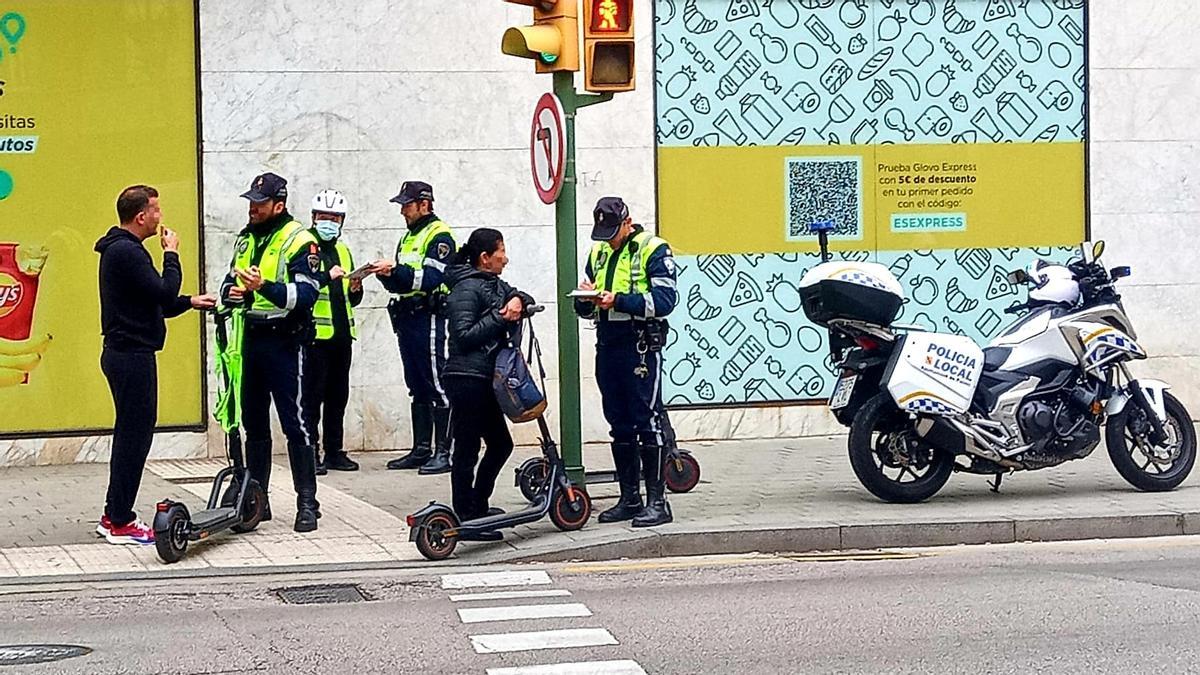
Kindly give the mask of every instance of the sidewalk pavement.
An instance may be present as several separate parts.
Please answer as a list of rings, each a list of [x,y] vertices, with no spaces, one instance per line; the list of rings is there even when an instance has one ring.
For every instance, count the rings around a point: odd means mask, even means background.
[[[1118,476],[1102,447],[1089,458],[1047,470],[1008,476],[998,494],[991,492],[984,477],[957,473],[940,495],[921,505],[891,505],[879,502],[858,485],[847,462],[844,437],[688,443],[702,465],[702,483],[691,493],[670,496],[676,523],[644,531],[592,521],[578,533],[557,532],[548,519],[507,531],[504,543],[461,543],[452,564],[583,560],[699,554],[860,549],[978,543],[1195,534],[1200,531],[1200,479],[1192,478],[1173,493],[1138,493]],[[106,487],[107,464],[0,469],[0,585],[78,579],[159,577],[425,565],[409,539],[404,517],[432,500],[449,502],[449,478],[384,470],[393,453],[357,454],[364,470],[319,478],[323,517],[318,531],[304,536],[293,532],[294,499],[287,465],[277,462],[270,491],[275,520],[246,535],[223,534],[191,547],[183,562],[167,566],[157,560],[153,547],[110,546],[94,534]],[[210,478],[222,464],[220,460],[152,461],[143,483],[137,510],[148,522],[158,499],[170,497],[196,508],[207,496]],[[524,500],[513,484],[513,469],[537,450],[519,447],[500,478],[493,504],[512,511],[524,507]],[[612,504],[617,494],[616,485],[590,485],[596,513]],[[593,470],[612,466],[606,447],[587,447],[586,456]]]

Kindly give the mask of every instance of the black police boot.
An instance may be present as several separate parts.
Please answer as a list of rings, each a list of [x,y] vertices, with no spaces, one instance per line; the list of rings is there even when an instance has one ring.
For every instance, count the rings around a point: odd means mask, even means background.
[[[315,464],[316,452],[311,446],[289,444],[289,454],[295,491],[297,495],[297,513],[293,529],[298,532],[310,532],[317,529],[319,515],[319,505],[316,499],[317,482],[316,484]]]
[[[339,450],[327,450],[325,454],[325,465],[328,470],[349,472],[358,471],[360,467],[358,463],[351,459],[345,451]]]
[[[315,475],[320,476],[327,475],[328,471],[325,462],[321,457],[320,451],[314,446]]]
[[[264,508],[263,522],[272,520],[268,489],[272,464],[271,457],[272,442],[268,441],[247,442],[245,446],[245,460],[252,479],[258,483],[268,497]]]
[[[451,469],[450,458],[450,449],[449,426],[450,408],[436,407],[433,411],[435,448],[432,458],[419,469],[418,474],[423,475],[431,475],[449,473]]]
[[[387,468],[393,470],[403,470],[418,469],[428,461],[432,454],[432,441],[434,426],[432,405],[412,403],[411,410],[413,434],[413,447],[406,455],[388,462]]]
[[[620,499],[615,506],[600,513],[598,519],[600,523],[609,523],[627,521],[632,519],[644,509],[639,490],[640,486],[638,461],[635,447],[631,444],[623,444],[613,443],[612,451],[617,469],[618,479],[621,494]]]
[[[645,478],[647,494],[647,504],[632,520],[631,527],[651,527],[672,522],[673,517],[665,495],[665,477],[663,471],[663,452],[659,446],[642,444],[641,449],[641,457],[643,473]]]

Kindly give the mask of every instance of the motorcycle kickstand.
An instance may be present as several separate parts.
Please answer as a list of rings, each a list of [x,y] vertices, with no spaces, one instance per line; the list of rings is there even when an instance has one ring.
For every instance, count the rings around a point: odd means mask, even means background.
[[[998,494],[1001,486],[1002,480],[1005,474],[1001,473],[996,473],[993,481],[990,481],[989,484],[992,492]]]

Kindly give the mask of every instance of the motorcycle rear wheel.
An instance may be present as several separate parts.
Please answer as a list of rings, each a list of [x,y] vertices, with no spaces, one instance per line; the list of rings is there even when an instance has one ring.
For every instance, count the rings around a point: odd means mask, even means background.
[[[1187,478],[1196,460],[1196,434],[1190,415],[1181,402],[1168,392],[1164,392],[1164,402],[1167,419],[1164,424],[1168,439],[1164,446],[1149,448],[1149,441],[1145,439],[1149,424],[1144,411],[1131,401],[1121,412],[1109,417],[1105,429],[1106,443],[1111,461],[1122,477],[1139,490],[1153,492],[1173,490]]]
[[[855,416],[849,434],[848,448],[851,465],[861,484],[876,497],[891,503],[916,503],[930,498],[944,486],[953,471],[954,459],[950,453],[930,446],[915,435],[915,430],[907,415],[897,408],[889,394],[881,393],[864,404]]]

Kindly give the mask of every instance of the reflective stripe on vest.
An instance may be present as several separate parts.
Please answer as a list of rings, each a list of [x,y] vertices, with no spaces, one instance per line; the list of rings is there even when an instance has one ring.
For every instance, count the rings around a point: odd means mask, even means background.
[[[331,340],[335,335],[335,328],[333,322],[333,311],[329,287],[325,286],[321,290],[313,310],[313,317],[316,328],[316,340]],[[358,333],[353,308],[350,303],[349,278],[344,276],[340,281],[330,283],[341,283],[351,339],[358,339]],[[339,241],[335,245],[339,266],[348,272],[355,269],[352,255],[346,245]]]
[[[426,258],[426,253],[433,239],[443,234],[452,236],[450,228],[440,220],[435,220],[428,223],[417,232],[407,232],[398,245],[396,255],[396,262],[398,266],[407,266],[414,270],[413,291],[396,295],[400,297],[413,297],[427,295],[420,288],[423,275],[423,269],[426,264],[436,267],[444,267],[441,261]],[[444,284],[435,289],[436,293],[448,294],[449,290]]]
[[[647,308],[653,308],[653,303],[647,269],[648,261],[656,251],[666,245],[666,241],[646,231],[636,232],[621,248],[617,256],[607,242],[598,242],[593,246],[590,256],[591,268],[595,277],[594,284],[596,290],[620,293],[639,294],[645,296]],[[607,311],[607,319],[612,321],[646,320],[644,316],[634,316],[613,309]]]
[[[294,220],[290,220],[273,233],[269,239],[258,265],[262,279],[282,284],[287,283],[288,263],[300,250],[317,242],[309,230]],[[258,320],[284,319],[292,310],[276,306],[260,294],[255,294],[253,303],[246,313],[247,318]],[[234,266],[244,270],[251,266],[257,243],[253,234],[248,233],[239,237],[236,244]]]

